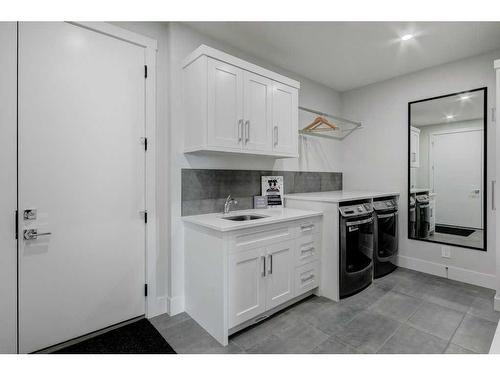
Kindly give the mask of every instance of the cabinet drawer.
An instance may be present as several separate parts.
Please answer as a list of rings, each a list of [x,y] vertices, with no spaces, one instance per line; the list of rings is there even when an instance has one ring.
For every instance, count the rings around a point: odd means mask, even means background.
[[[315,233],[317,233],[321,224],[321,219],[316,217],[313,218],[301,220],[296,224],[296,227],[297,237],[306,236]]]
[[[296,242],[295,266],[301,266],[308,263],[318,260],[320,255],[320,249],[319,234],[313,234],[304,235],[299,237]]]
[[[233,246],[229,247],[235,251],[240,251],[257,247],[267,246],[275,243],[289,240],[293,238],[294,229],[291,225],[279,226],[280,225],[272,227],[261,227],[249,229],[239,232],[233,237]]]
[[[311,290],[319,286],[319,261],[316,261],[296,268],[295,275],[295,296],[297,296]]]

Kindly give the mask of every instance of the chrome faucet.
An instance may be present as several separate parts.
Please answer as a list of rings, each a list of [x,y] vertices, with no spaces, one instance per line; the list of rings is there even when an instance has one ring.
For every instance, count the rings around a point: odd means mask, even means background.
[[[231,196],[232,195],[228,195],[228,197],[226,199],[224,206],[224,214],[230,213],[229,212],[230,210],[231,204],[238,204],[238,201],[234,200]]]

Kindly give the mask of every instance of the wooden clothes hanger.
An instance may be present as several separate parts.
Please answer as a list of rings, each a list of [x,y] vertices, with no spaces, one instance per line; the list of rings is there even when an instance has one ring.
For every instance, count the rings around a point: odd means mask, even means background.
[[[321,116],[317,116],[314,121],[306,127],[303,130],[307,132],[322,131],[330,131],[338,129],[338,127],[334,124],[330,123],[328,120]],[[320,126],[324,125],[327,127],[322,127]]]

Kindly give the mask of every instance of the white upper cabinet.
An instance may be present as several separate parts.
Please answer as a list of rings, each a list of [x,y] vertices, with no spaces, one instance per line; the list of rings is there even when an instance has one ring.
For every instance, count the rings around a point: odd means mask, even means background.
[[[417,168],[420,166],[419,163],[419,152],[420,144],[419,140],[420,134],[420,129],[411,126],[410,131],[410,167],[413,168]]]
[[[241,137],[243,113],[243,97],[242,93],[243,83],[243,71],[231,65],[226,64],[216,60],[208,59],[208,104],[207,108],[208,114],[208,144],[215,147],[220,147],[236,149],[241,148],[242,142]]]
[[[274,83],[273,88],[273,150],[278,153],[292,153],[297,152],[298,144],[297,130],[298,128],[298,99],[297,90],[285,85]]]
[[[298,90],[301,83],[209,47],[203,45],[188,56],[184,64],[184,88],[183,92],[185,117],[185,152],[213,151],[265,155],[277,157],[298,157]]]
[[[244,148],[248,150],[256,150],[272,152],[272,104],[273,82],[269,79],[250,72],[245,72],[244,77],[244,125],[243,130]]]

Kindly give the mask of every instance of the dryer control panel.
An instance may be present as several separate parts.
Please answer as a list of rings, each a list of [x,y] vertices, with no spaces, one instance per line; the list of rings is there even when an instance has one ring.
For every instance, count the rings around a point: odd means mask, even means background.
[[[374,201],[373,203],[374,209],[377,211],[390,210],[397,210],[398,207],[397,202],[395,199],[387,199],[389,200]]]
[[[368,214],[373,212],[373,207],[371,203],[361,203],[359,204],[339,207],[340,214],[345,217],[349,217],[360,216]]]

